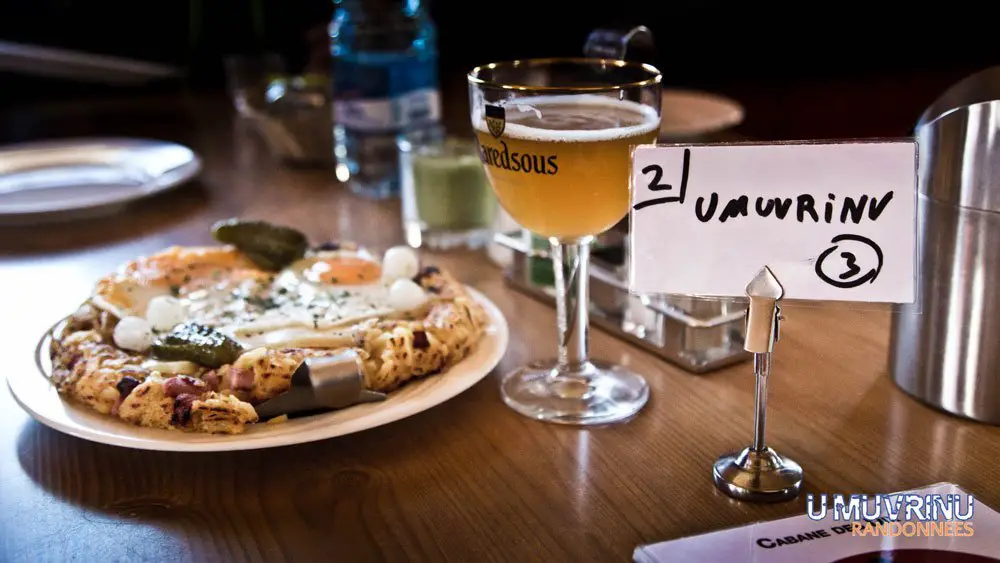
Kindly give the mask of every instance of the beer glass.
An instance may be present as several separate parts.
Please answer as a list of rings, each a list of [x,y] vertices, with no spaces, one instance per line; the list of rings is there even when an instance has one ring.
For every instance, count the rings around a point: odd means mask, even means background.
[[[591,360],[588,355],[588,267],[590,243],[625,217],[629,207],[629,174],[630,146],[655,142],[659,126],[661,76],[657,68],[644,64],[617,60],[586,58],[562,58],[500,62],[477,67],[468,74],[472,124],[478,140],[480,159],[501,205],[518,224],[550,241],[557,299],[558,354],[556,359],[536,362],[506,374],[500,388],[505,402],[519,413],[544,421],[580,425],[609,423],[626,419],[638,412],[649,398],[646,380],[622,366]]]

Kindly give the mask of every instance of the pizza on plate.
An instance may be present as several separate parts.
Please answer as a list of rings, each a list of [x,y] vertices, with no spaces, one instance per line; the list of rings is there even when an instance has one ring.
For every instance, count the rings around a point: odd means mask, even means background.
[[[417,378],[439,374],[463,359],[476,347],[489,320],[484,310],[451,275],[432,266],[421,267],[416,253],[407,247],[391,247],[380,260],[364,249],[349,243],[311,246],[299,231],[259,221],[226,220],[213,226],[217,246],[175,246],[133,261],[98,281],[90,299],[51,336],[52,381],[64,398],[138,426],[208,433],[243,433],[249,424],[260,422],[253,406],[288,391],[292,374],[307,357],[334,355],[353,348],[360,356],[365,388],[387,393]]]

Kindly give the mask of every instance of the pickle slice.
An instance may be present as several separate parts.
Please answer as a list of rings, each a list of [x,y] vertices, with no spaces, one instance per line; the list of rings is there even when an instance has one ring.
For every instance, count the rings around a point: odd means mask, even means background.
[[[213,237],[220,242],[233,245],[242,252],[259,267],[266,270],[277,271],[303,257],[308,247],[308,241],[304,234],[294,229],[276,225],[262,221],[247,221],[236,219],[231,219],[215,223],[212,230]]]
[[[153,355],[157,358],[167,361],[189,361],[208,368],[217,368],[234,362],[244,351],[243,347],[233,339],[210,327],[193,323],[187,323],[177,327],[171,332],[161,336],[155,340],[152,346]]]

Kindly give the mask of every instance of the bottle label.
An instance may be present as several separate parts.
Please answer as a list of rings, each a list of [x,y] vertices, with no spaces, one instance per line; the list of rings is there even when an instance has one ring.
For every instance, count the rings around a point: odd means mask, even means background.
[[[398,131],[416,124],[439,121],[441,112],[439,92],[434,87],[410,91],[405,94],[391,98],[345,99],[337,100],[334,105],[334,116],[337,123],[349,129],[370,132],[383,132]]]

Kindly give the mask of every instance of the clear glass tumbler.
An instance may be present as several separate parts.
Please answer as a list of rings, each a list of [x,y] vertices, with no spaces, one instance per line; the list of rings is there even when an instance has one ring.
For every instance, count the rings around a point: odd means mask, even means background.
[[[271,81],[284,75],[285,69],[283,58],[272,53],[257,55],[235,55],[227,56],[224,60],[224,65],[227,89],[234,105],[239,114],[243,116],[252,116],[261,110],[265,103],[265,98],[268,85]]]

